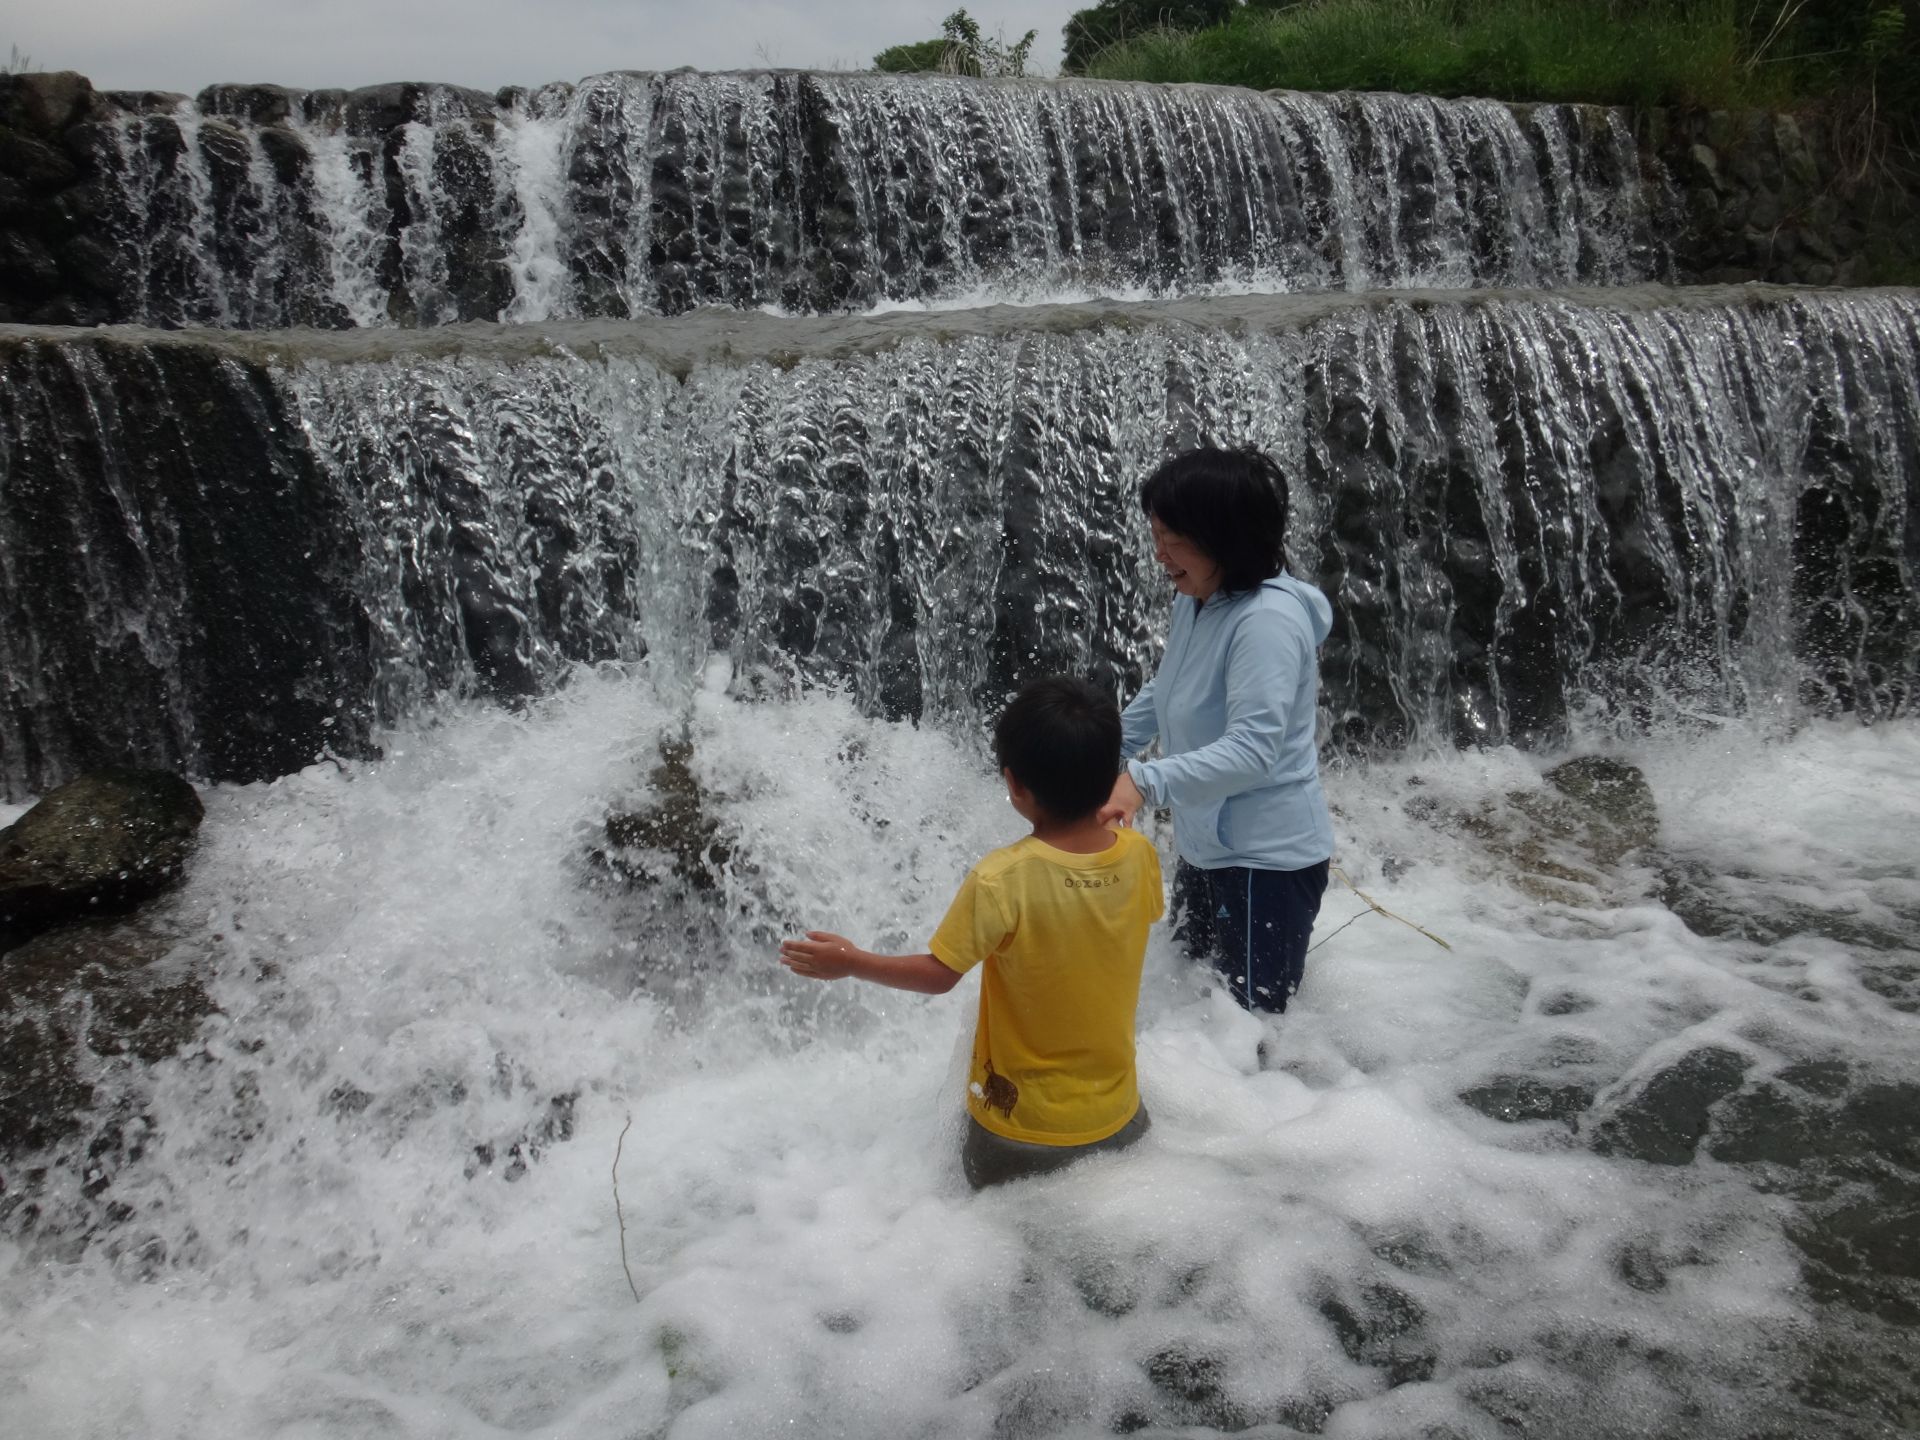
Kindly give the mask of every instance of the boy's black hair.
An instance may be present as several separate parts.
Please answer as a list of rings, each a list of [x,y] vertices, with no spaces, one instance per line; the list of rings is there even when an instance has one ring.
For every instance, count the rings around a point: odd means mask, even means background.
[[[1223,570],[1221,589],[1230,593],[1251,590],[1285,569],[1284,541],[1289,509],[1288,483],[1277,465],[1263,452],[1250,448],[1228,450],[1205,447],[1185,452],[1163,463],[1141,486],[1140,499],[1143,511],[1169,529],[1194,543]]]
[[[1066,822],[1090,815],[1108,800],[1119,770],[1122,726],[1119,711],[1113,698],[1086,680],[1069,676],[1051,676],[1028,683],[1007,705],[994,729],[995,762],[1029,790],[1052,820]]]

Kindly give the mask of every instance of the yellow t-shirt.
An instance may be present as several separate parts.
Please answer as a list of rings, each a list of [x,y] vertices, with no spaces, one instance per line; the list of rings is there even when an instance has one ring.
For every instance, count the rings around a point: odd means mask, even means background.
[[[972,1060],[969,1111],[983,1127],[1006,1138],[1040,1144],[1083,1145],[1109,1137],[1128,1123],[1140,1107],[1135,1064],[1135,1014],[1148,929],[1165,911],[1160,869],[1154,847],[1135,830],[1121,828],[1109,849],[1092,855],[1061,851],[1031,836],[987,855],[969,873],[929,945],[934,957],[961,974],[985,962]]]

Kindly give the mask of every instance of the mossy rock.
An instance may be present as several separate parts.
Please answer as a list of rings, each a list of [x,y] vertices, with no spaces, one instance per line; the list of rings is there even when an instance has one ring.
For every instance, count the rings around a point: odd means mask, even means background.
[[[191,784],[164,771],[113,769],[89,773],[52,791],[0,836],[0,933],[35,930],[60,921],[125,910],[180,881],[205,811]]]

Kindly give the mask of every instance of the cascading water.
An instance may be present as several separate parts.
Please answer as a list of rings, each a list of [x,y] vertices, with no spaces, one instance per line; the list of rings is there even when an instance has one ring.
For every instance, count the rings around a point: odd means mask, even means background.
[[[143,912],[0,952],[0,1391],[23,1434],[247,1436],[1336,1434],[1355,1437],[1882,1436],[1913,1429],[1920,909],[1914,496],[1920,483],[1920,298],[1909,292],[1458,289],[1634,281],[1659,273],[1649,194],[1617,116],[1563,107],[847,76],[616,76],[491,99],[439,86],[312,94],[233,86],[105,125],[97,140],[126,196],[129,314],[162,325],[357,327],[363,334],[0,331],[0,787],[20,803],[80,768],[135,759],[217,782],[186,886]],[[1167,603],[1130,497],[1158,457],[1201,439],[1264,445],[1295,479],[1290,561],[1335,600],[1323,699],[1340,865],[1351,883],[1448,942],[1446,951],[1334,888],[1295,1008],[1266,1024],[1209,995],[1164,935],[1153,940],[1139,1019],[1153,1134],[1129,1155],[976,1198],[957,1179],[953,1080],[970,1004],[794,982],[771,959],[776,937],[808,924],[917,948],[969,862],[1017,832],[978,748],[981,726],[1025,675],[1074,668],[1129,690],[1153,662]],[[1596,748],[1643,771],[1659,829],[1602,858],[1552,763]],[[705,301],[799,311],[1065,292],[1173,298],[858,315],[671,313]],[[1454,294],[1213,294],[1420,284]],[[83,983],[48,986],[75,945]]]
[[[35,791],[104,756],[73,744],[83,715],[138,693],[140,710],[112,731],[135,757],[241,779],[274,772],[450,690],[535,694],[573,664],[642,657],[689,676],[717,649],[762,683],[843,685],[866,710],[974,729],[1034,667],[1083,670],[1130,688],[1150,663],[1162,593],[1140,539],[1129,483],[1171,448],[1204,441],[1261,444],[1304,481],[1290,541],[1295,565],[1336,598],[1338,619],[1324,659],[1330,723],[1345,742],[1494,743],[1565,735],[1573,710],[1609,708],[1631,727],[1658,711],[1785,717],[1804,701],[1879,715],[1905,711],[1919,665],[1906,493],[1881,481],[1920,466],[1920,307],[1901,297],[1678,304],[1654,291],[1635,297],[1373,303],[1256,299],[1030,314],[967,336],[932,322],[678,322],[634,336],[580,329],[448,355],[429,344],[360,360],[334,342],[285,340],[266,353],[217,344],[26,343],[0,369],[16,463],[46,466],[47,484],[0,500],[0,531],[16,560],[0,580],[13,611],[47,616],[0,645],[12,676],[0,717],[8,786]],[[239,515],[253,564],[212,564],[218,521],[180,522],[188,493]],[[271,691],[280,694],[271,750],[209,742]],[[113,397],[149,385],[168,423],[127,426]],[[194,404],[237,410],[220,447],[196,438]],[[244,646],[269,679],[244,689],[214,661]],[[261,565],[277,566],[285,615],[260,606]],[[299,536],[273,541],[289,502],[311,517]],[[118,556],[130,528],[143,552],[131,571]],[[104,681],[86,656],[124,655]],[[263,490],[250,466],[287,477]]]
[[[119,317],[137,323],[258,328],[670,314],[709,304],[814,312],[895,303],[1070,294],[1619,283],[1655,278],[1663,268],[1648,185],[1621,116],[1604,110],[1383,95],[1336,96],[856,75],[614,75],[493,99],[444,87],[392,87],[349,95],[218,87],[168,113],[124,115],[99,134],[99,160],[116,192],[126,286]]]

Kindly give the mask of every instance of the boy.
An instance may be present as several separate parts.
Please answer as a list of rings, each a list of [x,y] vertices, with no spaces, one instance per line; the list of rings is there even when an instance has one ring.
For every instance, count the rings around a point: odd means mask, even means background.
[[[975,1189],[1060,1168],[1087,1153],[1127,1148],[1149,1127],[1136,1081],[1134,1023],[1147,931],[1164,910],[1160,869],[1153,845],[1132,829],[1111,830],[1097,820],[1119,767],[1121,723],[1115,702],[1084,680],[1055,676],[1029,684],[1005,709],[994,730],[995,755],[1015,810],[1033,826],[1030,836],[989,854],[970,871],[924,954],[897,956],[872,955],[837,935],[816,931],[782,944],[781,959],[795,974],[823,981],[851,976],[918,993],[946,993],[975,965],[985,965],[973,1048],[963,1168]]]

